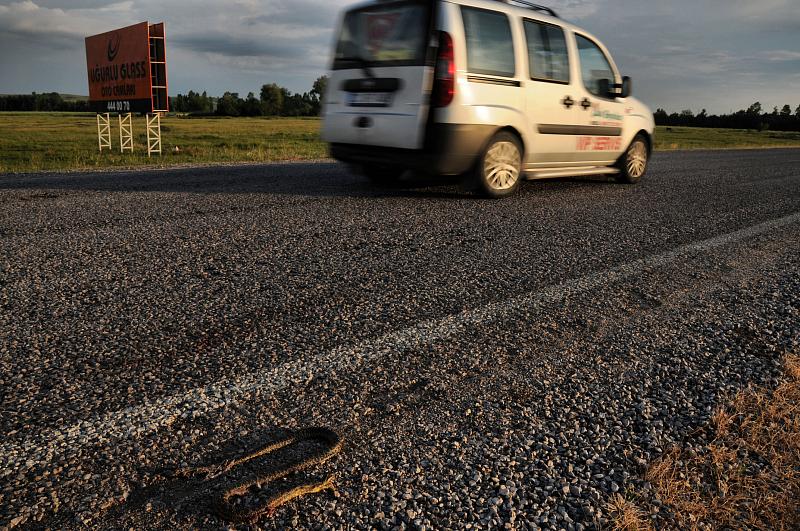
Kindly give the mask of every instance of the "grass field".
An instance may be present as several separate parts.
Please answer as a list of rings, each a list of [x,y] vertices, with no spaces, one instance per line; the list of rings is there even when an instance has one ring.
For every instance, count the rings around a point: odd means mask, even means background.
[[[0,113],[0,173],[93,168],[153,166],[237,162],[260,162],[321,159],[327,156],[326,145],[319,139],[319,119],[263,118],[186,118],[170,116],[162,119],[163,156],[151,159],[146,156],[145,118],[134,117],[135,153],[119,154],[119,128],[112,118],[112,152],[98,153],[95,115],[86,114],[50,113]],[[753,148],[762,147],[800,147],[800,133],[786,133],[675,127],[657,129],[656,150]]]
[[[119,125],[112,116],[112,151],[98,152],[97,128],[95,115],[59,113],[1,113],[0,118],[0,172],[24,172],[48,170],[235,162],[264,162],[284,160],[304,160],[325,158],[327,154],[326,146],[319,140],[319,119],[213,118],[190,118],[168,117],[162,119],[162,156],[149,159],[147,155],[145,119],[134,115],[134,153],[120,154]]]
[[[800,132],[774,132],[768,131],[760,132],[753,130],[693,128],[687,127],[658,127],[656,134],[656,150],[733,149],[771,148],[788,147],[800,147]]]

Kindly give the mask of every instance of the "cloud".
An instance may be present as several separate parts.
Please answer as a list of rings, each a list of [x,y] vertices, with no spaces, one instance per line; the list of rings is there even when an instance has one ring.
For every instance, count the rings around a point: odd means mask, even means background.
[[[751,0],[712,0],[717,6],[724,9],[720,13],[721,17],[738,21],[745,20],[749,23],[759,25],[765,23],[770,25],[778,23],[782,26],[789,26],[798,27],[800,23],[800,12],[796,0],[759,0],[755,2]]]
[[[124,17],[132,10],[133,2],[110,3],[106,2],[101,6],[90,9],[84,7],[68,9],[57,7],[43,7],[30,0],[25,0],[4,6],[0,5],[0,30],[8,39],[8,34],[19,37],[36,47],[48,49],[60,49],[64,47],[83,47],[83,38],[88,35],[102,32],[112,28],[111,21]]]
[[[0,0],[0,61],[4,66],[4,76],[0,80],[0,93],[58,90],[73,93],[86,93],[83,37],[146,20],[166,22],[171,87],[175,91],[206,90],[215,95],[228,90],[246,93],[266,82],[278,82],[295,91],[306,91],[315,78],[326,70],[335,25],[343,7],[357,0],[130,0]],[[707,107],[711,111],[725,111],[750,104],[757,99],[776,104],[797,100],[798,60],[797,36],[800,32],[800,11],[795,0],[672,0],[668,2],[643,2],[639,0],[552,0],[546,2],[565,19],[583,26],[608,46],[622,71],[636,79],[637,95],[651,105],[674,109]]]
[[[560,17],[568,20],[573,19],[578,20],[587,18],[597,13],[605,2],[588,0],[554,0],[548,3],[546,2],[542,3],[548,6],[555,10]]]
[[[296,28],[310,28],[326,30],[330,30],[332,26],[338,19],[341,6],[334,3],[323,3],[311,0],[282,0],[272,2],[268,11],[241,20],[247,25],[254,26],[262,25],[271,26],[281,25]]]
[[[800,61],[800,51],[778,50],[770,50],[770,51],[761,52],[760,56],[764,59],[771,62],[783,62]]]

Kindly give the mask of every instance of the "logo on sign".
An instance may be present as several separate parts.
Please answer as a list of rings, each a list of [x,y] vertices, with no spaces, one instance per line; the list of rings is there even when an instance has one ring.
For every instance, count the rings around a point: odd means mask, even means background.
[[[113,62],[118,54],[120,47],[121,38],[119,33],[115,33],[109,40],[108,44],[107,55],[109,62]]]

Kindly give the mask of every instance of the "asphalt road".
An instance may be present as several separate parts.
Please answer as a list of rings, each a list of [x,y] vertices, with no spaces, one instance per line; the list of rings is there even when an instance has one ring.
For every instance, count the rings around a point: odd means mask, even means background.
[[[314,450],[310,444],[251,463],[212,481],[172,477],[175,467],[209,464],[246,453],[296,428],[327,425],[344,436],[343,453],[303,475],[319,479],[335,472],[338,490],[292,501],[258,524],[264,527],[377,528],[594,528],[604,524],[611,494],[638,491],[660,525],[670,523],[669,511],[649,497],[642,467],[674,443],[702,444],[704,423],[725,397],[750,384],[775,385],[781,355],[800,346],[800,150],[658,153],[647,177],[637,187],[587,179],[525,183],[516,197],[501,201],[481,200],[450,186],[378,190],[334,163],[320,163],[60,175],[0,176],[0,527],[216,529],[226,524],[211,513],[209,501],[227,483]],[[285,484],[280,482],[241,500],[248,505]]]

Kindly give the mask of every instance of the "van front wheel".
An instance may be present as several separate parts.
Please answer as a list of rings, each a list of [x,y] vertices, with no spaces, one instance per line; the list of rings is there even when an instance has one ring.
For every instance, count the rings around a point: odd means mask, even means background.
[[[630,184],[634,184],[638,183],[646,172],[649,162],[649,156],[650,152],[646,138],[640,134],[635,137],[625,153],[620,159],[618,163],[618,168],[620,172],[617,176],[617,181],[621,183]]]
[[[491,198],[502,198],[513,194],[517,189],[521,179],[522,169],[522,150],[521,143],[517,137],[507,132],[500,132],[491,139],[479,160],[474,172],[477,191]]]

